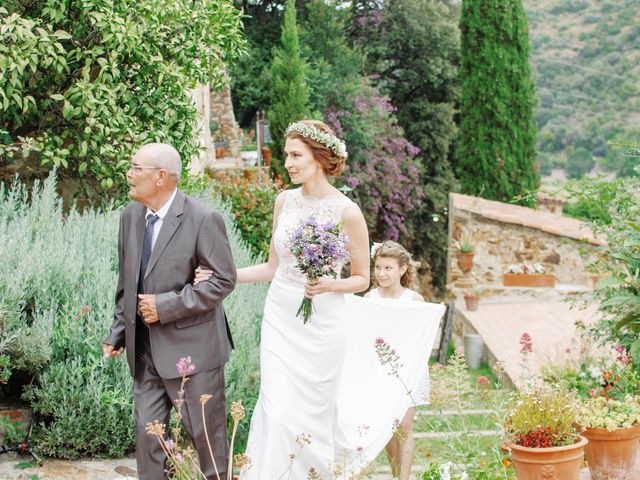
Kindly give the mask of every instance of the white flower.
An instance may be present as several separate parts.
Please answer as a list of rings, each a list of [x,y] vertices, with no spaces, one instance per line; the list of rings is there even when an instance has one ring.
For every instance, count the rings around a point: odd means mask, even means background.
[[[370,255],[372,259],[374,258],[377,251],[382,245],[382,243],[374,242],[371,247]]]
[[[468,480],[469,477],[466,471],[462,472],[461,477],[460,475],[460,480]]]
[[[513,264],[508,267],[508,273],[519,274],[523,273],[523,270],[519,265]]]

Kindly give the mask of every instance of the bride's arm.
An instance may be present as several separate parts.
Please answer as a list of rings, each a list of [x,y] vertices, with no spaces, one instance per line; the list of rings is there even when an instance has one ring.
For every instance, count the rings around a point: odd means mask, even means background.
[[[339,293],[354,293],[364,291],[369,287],[370,279],[370,269],[369,246],[368,232],[366,222],[362,213],[357,206],[353,205],[348,207],[343,211],[342,219],[346,232],[349,237],[349,247],[351,255],[351,277],[344,279],[334,279],[326,277],[319,278],[313,285],[306,285],[305,290],[306,296],[311,297],[318,294],[330,292]]]
[[[273,238],[276,230],[278,218],[284,202],[284,196],[286,192],[281,192],[276,198],[274,209],[272,231],[268,261],[265,263],[243,268],[237,270],[237,283],[250,283],[268,281],[272,281],[279,264],[279,259],[276,253]]]

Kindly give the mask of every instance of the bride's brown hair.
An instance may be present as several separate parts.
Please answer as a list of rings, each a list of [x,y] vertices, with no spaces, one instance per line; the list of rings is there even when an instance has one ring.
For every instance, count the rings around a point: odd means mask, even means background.
[[[326,176],[338,176],[342,174],[346,163],[346,157],[340,156],[335,153],[327,146],[315,140],[304,136],[297,132],[293,131],[287,135],[287,138],[299,139],[311,149],[314,159],[320,164]],[[309,126],[318,130],[335,136],[335,132],[327,125],[323,122],[314,120],[303,120],[298,122]]]
[[[403,246],[396,242],[388,240],[382,243],[375,252],[373,259],[374,268],[376,258],[392,258],[396,260],[400,267],[407,266],[405,273],[401,277],[400,282],[403,287],[413,289],[416,270],[411,260],[411,255]],[[378,286],[377,280],[375,279],[375,275],[373,275],[373,280],[374,286]]]

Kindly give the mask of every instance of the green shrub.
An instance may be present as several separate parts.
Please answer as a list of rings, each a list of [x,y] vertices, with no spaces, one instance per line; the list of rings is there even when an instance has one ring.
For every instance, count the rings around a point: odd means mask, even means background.
[[[241,53],[243,46],[240,12],[229,1],[143,0],[129,3],[94,0],[45,1],[2,0],[0,10],[0,63],[2,70],[12,74],[0,76],[0,155],[4,162],[30,157],[41,165],[54,166],[79,182],[91,201],[113,198],[127,199],[125,176],[131,151],[140,145],[152,141],[166,141],[173,144],[185,160],[197,154],[197,111],[187,90],[200,82],[219,87],[224,84],[224,65]],[[31,173],[40,176],[40,168]]]
[[[118,212],[111,210],[102,213],[94,211],[64,213],[61,201],[55,191],[55,173],[41,186],[37,184],[30,194],[18,181],[9,190],[0,184],[0,253],[4,261],[0,264],[0,356],[9,357],[12,371],[19,374],[9,377],[8,392],[15,393],[22,389],[21,379],[33,377],[36,381],[25,389],[23,397],[33,408],[37,421],[34,431],[34,443],[42,454],[70,459],[84,455],[99,456],[120,456],[132,448],[134,443],[132,382],[124,355],[114,360],[102,359],[101,344],[112,322],[117,271],[117,243]],[[236,350],[227,368],[228,400],[243,399],[251,412],[257,395],[259,326],[266,285],[242,285],[224,302],[236,343]],[[227,223],[234,257],[239,266],[250,264],[253,258],[233,227],[233,219],[227,207],[217,203],[211,191],[203,191],[203,196],[223,214]],[[3,362],[3,377],[11,372]]]
[[[590,172],[595,165],[595,161],[591,153],[583,147],[578,147],[569,154],[565,168],[568,178],[574,179],[579,178]]]
[[[273,210],[276,196],[283,189],[280,181],[273,182],[266,174],[261,184],[257,181],[256,172],[245,169],[244,173],[219,173],[213,180],[213,192],[221,196],[224,201],[228,202],[238,230],[242,239],[255,257],[267,257],[269,252],[273,218]]]

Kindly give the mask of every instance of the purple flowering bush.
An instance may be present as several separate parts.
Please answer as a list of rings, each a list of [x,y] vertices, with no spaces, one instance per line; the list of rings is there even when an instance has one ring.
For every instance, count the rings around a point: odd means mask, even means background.
[[[349,256],[347,236],[341,231],[341,225],[332,222],[322,223],[312,216],[300,224],[292,233],[289,239],[289,249],[296,260],[296,267],[311,281],[326,276],[336,278],[340,266]],[[304,323],[308,322],[313,310],[312,299],[305,297],[296,315],[303,318]]]
[[[397,124],[393,113],[395,109],[386,96],[381,95],[378,89],[364,82],[359,85],[357,93],[350,98],[351,104],[342,109],[335,106],[329,108],[325,115],[325,121],[346,141],[350,155],[342,182],[353,190],[348,194],[359,204],[367,221],[371,237],[376,240],[407,238],[414,235],[408,228],[407,215],[419,205],[423,192],[420,182],[420,166],[416,158],[421,151],[405,139],[402,128]]]

